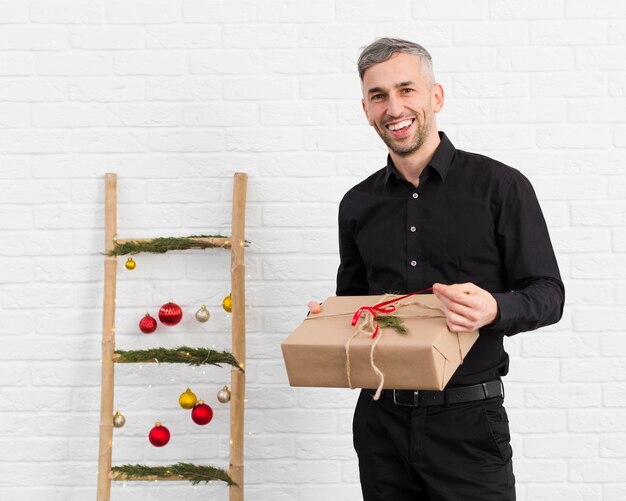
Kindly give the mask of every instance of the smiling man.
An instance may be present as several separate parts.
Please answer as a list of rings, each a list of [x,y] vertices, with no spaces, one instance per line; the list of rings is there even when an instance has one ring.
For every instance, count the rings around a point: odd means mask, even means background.
[[[503,406],[504,391],[501,379],[508,371],[508,359],[502,338],[559,321],[563,311],[564,289],[542,213],[531,184],[520,172],[490,158],[456,149],[444,133],[438,131],[436,115],[444,106],[444,89],[434,79],[430,54],[420,45],[403,40],[383,38],[363,49],[358,62],[363,94],[362,106],[368,121],[388,147],[387,165],[350,190],[341,201],[339,212],[340,265],[337,278],[337,295],[405,294],[431,287],[444,306],[449,329],[460,333],[479,329],[479,338],[443,392],[385,390],[379,400],[373,401],[373,390],[362,390],[353,418],[354,443],[358,458],[364,501],[508,501],[516,499],[507,414]]]

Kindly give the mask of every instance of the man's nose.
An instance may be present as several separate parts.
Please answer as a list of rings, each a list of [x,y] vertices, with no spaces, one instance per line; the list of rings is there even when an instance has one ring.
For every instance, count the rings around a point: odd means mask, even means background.
[[[403,109],[400,99],[390,94],[388,101],[387,114],[395,118],[401,116]]]

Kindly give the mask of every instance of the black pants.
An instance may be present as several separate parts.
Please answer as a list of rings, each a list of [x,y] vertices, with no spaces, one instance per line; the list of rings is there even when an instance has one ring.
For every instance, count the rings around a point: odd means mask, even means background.
[[[362,390],[354,415],[353,428],[354,445],[359,459],[360,477],[364,501],[515,501],[515,482],[512,467],[508,420],[501,397],[447,406],[407,407],[394,404],[391,399],[383,398],[377,401],[372,400],[373,391]]]

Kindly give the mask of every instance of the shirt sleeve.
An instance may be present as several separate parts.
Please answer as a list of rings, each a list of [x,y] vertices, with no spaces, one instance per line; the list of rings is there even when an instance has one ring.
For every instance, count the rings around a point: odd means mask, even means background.
[[[499,316],[495,323],[480,329],[481,335],[496,331],[509,336],[525,331],[529,331],[558,322],[562,316],[564,304],[564,288],[544,217],[531,184],[521,173],[516,170],[504,193],[498,218],[496,222],[496,232],[504,263],[510,290],[493,294],[498,304]]]
[[[337,281],[336,296],[367,295],[369,292],[365,265],[355,240],[355,223],[349,219],[346,199],[344,197],[339,206],[338,226],[339,230],[339,245],[340,263],[337,275]]]

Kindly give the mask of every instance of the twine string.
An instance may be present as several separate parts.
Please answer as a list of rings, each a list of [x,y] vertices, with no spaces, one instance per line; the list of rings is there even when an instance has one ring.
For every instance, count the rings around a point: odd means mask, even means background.
[[[422,290],[390,299],[390,295],[386,294],[379,303],[373,306],[364,306],[359,308],[353,316],[352,325],[356,327],[355,331],[345,343],[346,361],[346,372],[349,388],[354,389],[351,376],[350,347],[353,340],[357,335],[362,333],[370,335],[374,341],[370,348],[370,366],[377,376],[379,382],[373,400],[379,399],[383,389],[385,378],[384,374],[378,367],[375,362],[374,357],[376,349],[383,336],[383,331],[379,329],[376,312],[381,313],[395,314],[399,308],[413,304],[429,309],[433,309],[442,310],[438,307],[428,305],[418,300],[414,300],[401,304],[397,304],[401,301],[410,297],[432,290],[432,288]]]

